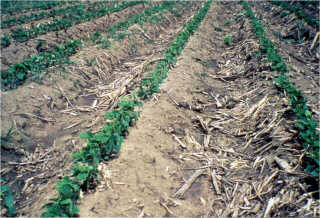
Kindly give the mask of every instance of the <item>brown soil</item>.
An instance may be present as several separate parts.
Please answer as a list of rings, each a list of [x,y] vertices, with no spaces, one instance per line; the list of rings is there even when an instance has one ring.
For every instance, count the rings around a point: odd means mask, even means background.
[[[298,140],[298,133],[294,126],[295,121],[285,96],[274,87],[273,79],[276,75],[259,52],[259,44],[248,19],[240,14],[242,7],[235,2],[220,2],[214,1],[209,12],[196,33],[190,39],[179,58],[175,67],[161,86],[161,91],[142,107],[139,119],[124,142],[119,157],[107,163],[100,163],[99,185],[94,193],[85,193],[80,203],[80,217],[123,216],[214,216],[218,217],[235,216],[257,217],[270,216],[284,217],[293,216],[319,216],[318,183],[304,172],[302,165],[307,156]],[[3,171],[19,195],[16,199],[19,213],[28,216],[38,216],[44,211],[39,208],[56,194],[55,185],[60,178],[69,174],[72,166],[71,153],[84,146],[85,141],[78,138],[79,133],[88,130],[95,132],[104,126],[103,114],[114,107],[120,98],[136,87],[142,75],[152,70],[157,61],[186,22],[200,5],[198,2],[190,2],[191,6],[179,11],[184,15],[180,18],[164,13],[164,23],[158,24],[135,25],[129,29],[130,35],[119,41],[113,41],[111,50],[103,50],[94,45],[86,47],[71,59],[77,63],[68,67],[69,75],[53,74],[46,76],[41,84],[29,83],[16,90],[2,93],[2,130],[4,134],[14,122],[13,143],[8,144],[9,150],[2,151],[8,159],[1,162]],[[233,36],[232,46],[223,45],[223,38],[227,35]],[[195,179],[182,194],[181,189],[193,175]],[[289,45],[279,48],[282,55]],[[312,108],[316,108],[317,103],[311,102]],[[296,80],[297,87],[301,80]],[[232,21],[229,26],[226,21]]]

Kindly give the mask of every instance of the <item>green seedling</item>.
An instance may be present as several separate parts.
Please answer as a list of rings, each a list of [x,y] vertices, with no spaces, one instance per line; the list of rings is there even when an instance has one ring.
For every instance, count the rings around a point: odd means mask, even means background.
[[[232,21],[231,20],[227,20],[224,22],[224,26],[228,26],[232,25]]]
[[[200,77],[206,77],[207,75],[207,73],[205,72],[196,72],[196,75]]]
[[[223,29],[217,26],[214,27],[215,31],[222,32],[223,30]]]
[[[231,46],[232,44],[232,37],[228,35],[229,36],[225,36],[223,39],[223,43],[228,46]]]
[[[112,35],[112,38],[117,41],[119,41],[126,37],[128,34],[126,33],[121,33],[123,32],[119,33],[116,33]]]
[[[10,37],[6,35],[2,35],[1,38],[1,47],[3,48],[8,47],[11,43]]]
[[[5,136],[1,136],[1,148],[8,149],[7,146],[8,143],[12,141],[12,134],[13,126],[12,124],[8,131],[6,135]]]
[[[79,79],[75,79],[74,81],[73,79],[73,85],[76,89],[80,89],[81,87],[81,85],[80,87],[81,83]]]
[[[43,217],[73,217],[79,212],[79,208],[77,207],[76,202],[79,198],[80,191],[80,187],[75,180],[73,180],[68,177],[64,177],[63,179],[58,182],[56,188],[59,195],[57,198],[55,198],[51,199],[49,203],[43,206],[43,208],[46,208],[46,212],[41,216]]]
[[[91,41],[94,42],[101,42],[103,38],[102,34],[98,32],[96,32],[92,34],[90,38]]]
[[[137,52],[137,48],[135,44],[131,44],[130,47],[130,53],[131,55],[135,55]]]
[[[284,11],[283,11],[280,13],[280,17],[283,18],[289,15],[290,14]]]
[[[90,59],[85,59],[87,66],[93,66],[94,63],[96,63],[96,58],[95,57]]]
[[[153,15],[148,21],[148,23],[153,24],[161,24],[163,22],[161,18],[157,15]]]
[[[100,44],[100,48],[107,49],[111,47],[111,42],[109,40],[105,39],[101,41]]]
[[[8,185],[2,185],[1,183],[0,192],[0,209],[2,210],[4,207],[7,211],[8,215],[13,216],[16,214],[14,203],[14,198],[10,189]],[[3,180],[0,176],[0,180],[3,181]]]

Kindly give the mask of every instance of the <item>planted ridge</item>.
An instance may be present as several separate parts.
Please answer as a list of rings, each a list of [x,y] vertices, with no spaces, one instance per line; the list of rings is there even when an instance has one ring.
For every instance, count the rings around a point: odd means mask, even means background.
[[[317,177],[319,176],[320,155],[319,154],[320,149],[319,138],[319,134],[317,130],[317,122],[312,118],[311,113],[307,105],[306,106],[307,100],[303,95],[289,80],[285,74],[289,72],[286,63],[282,59],[275,48],[272,42],[265,36],[264,29],[263,25],[260,24],[259,20],[255,17],[253,12],[247,2],[241,0],[241,3],[246,12],[246,14],[249,18],[253,27],[255,33],[259,38],[260,43],[262,52],[266,54],[268,61],[272,64],[271,68],[276,71],[280,73],[279,77],[275,78],[275,81],[278,87],[284,91],[289,97],[290,102],[292,107],[292,110],[295,114],[298,121],[296,125],[299,130],[299,135],[301,140],[304,147],[309,153],[309,155],[313,162],[307,164],[306,171]]]

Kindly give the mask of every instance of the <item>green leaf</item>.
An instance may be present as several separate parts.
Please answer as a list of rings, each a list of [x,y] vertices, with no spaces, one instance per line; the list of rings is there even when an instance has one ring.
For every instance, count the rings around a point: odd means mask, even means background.
[[[80,211],[76,204],[75,203],[71,203],[73,204],[70,204],[69,210],[69,214],[73,217],[74,216],[78,213],[80,212]]]
[[[89,175],[88,173],[81,173],[76,176],[76,177],[79,181],[83,182],[87,180]]]
[[[80,138],[85,139],[89,139],[93,137],[94,135],[89,131],[85,132],[80,134]]]
[[[59,204],[64,205],[71,205],[73,203],[71,199],[66,199],[59,202],[61,203]]]

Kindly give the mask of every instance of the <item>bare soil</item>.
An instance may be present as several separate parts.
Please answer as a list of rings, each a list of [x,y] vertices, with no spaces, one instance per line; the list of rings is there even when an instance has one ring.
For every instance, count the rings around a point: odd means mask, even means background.
[[[80,217],[133,216],[212,216],[219,217],[234,216],[257,217],[320,216],[319,181],[302,171],[308,157],[298,139],[298,132],[295,127],[295,120],[285,95],[276,88],[273,79],[277,76],[260,52],[258,40],[254,34],[249,20],[241,13],[242,7],[236,2],[220,2],[214,1],[206,17],[196,33],[190,39],[168,77],[161,86],[161,91],[142,106],[139,119],[124,142],[119,157],[107,163],[100,163],[99,185],[96,190],[84,193],[80,203]],[[183,17],[177,17],[170,13],[163,14],[163,22],[133,26],[128,30],[129,35],[120,41],[113,40],[110,50],[101,49],[94,45],[88,45],[72,58],[76,63],[66,68],[68,72],[63,71],[45,76],[41,84],[30,82],[16,90],[1,93],[2,136],[13,125],[12,141],[6,150],[2,149],[1,175],[10,180],[10,185],[18,194],[15,199],[20,215],[38,216],[42,213],[41,206],[56,195],[55,184],[62,176],[69,175],[72,165],[71,153],[84,146],[86,142],[78,137],[79,133],[89,130],[95,132],[100,130],[104,124],[103,116],[106,111],[113,109],[119,100],[136,88],[143,74],[151,71],[177,34],[200,6],[202,2],[189,2],[190,6],[179,10]],[[290,72],[291,78],[310,100],[313,116],[318,116],[318,75],[308,70],[317,67],[315,60],[320,61],[315,52],[309,57],[299,51],[307,48],[313,38],[305,38],[305,45],[279,43],[276,38],[272,38],[276,42],[282,56],[300,71]],[[269,26],[266,30],[271,38],[271,30],[282,31],[287,24],[280,22],[279,26],[270,23],[271,17],[262,19]],[[268,15],[262,11],[266,3],[259,3],[254,8],[261,18]],[[302,63],[286,55],[287,51],[300,56],[307,63]],[[223,44],[223,38],[228,35],[232,37],[232,46]]]

